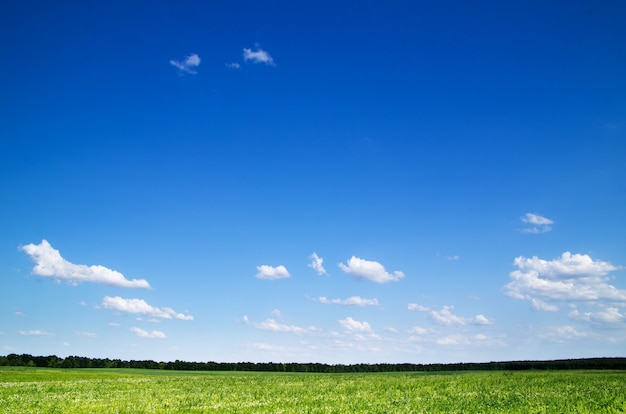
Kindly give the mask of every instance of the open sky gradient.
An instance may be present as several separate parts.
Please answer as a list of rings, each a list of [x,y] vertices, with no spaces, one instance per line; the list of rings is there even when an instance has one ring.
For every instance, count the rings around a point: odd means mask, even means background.
[[[363,362],[442,362],[625,356],[626,339],[626,3],[620,1],[437,1],[181,1],[7,1],[0,6],[0,278],[0,354],[74,355],[129,359],[354,363]]]

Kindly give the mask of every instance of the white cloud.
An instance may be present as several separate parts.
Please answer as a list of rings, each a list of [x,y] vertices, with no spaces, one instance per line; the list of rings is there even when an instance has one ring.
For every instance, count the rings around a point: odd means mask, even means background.
[[[274,267],[267,265],[261,265],[256,267],[258,272],[256,277],[263,280],[273,280],[285,278],[290,278],[290,275],[285,266],[281,265]]]
[[[607,274],[621,268],[604,261],[594,261],[590,256],[565,252],[559,258],[549,261],[541,259],[535,256],[531,258],[518,257],[514,260],[514,264],[519,269],[510,273],[511,282],[504,286],[503,290],[506,295],[518,299],[530,300],[536,310],[555,310],[553,305],[549,304],[550,301],[612,301],[626,304],[626,290],[621,290],[609,284]]]
[[[95,333],[91,332],[77,332],[76,335],[79,336],[89,338],[96,338],[99,336]]]
[[[271,313],[272,315],[277,317],[281,317],[282,315],[281,311],[278,309],[273,309]]]
[[[359,279],[369,280],[378,283],[385,283],[393,281],[398,281],[404,277],[404,273],[400,271],[396,271],[391,274],[386,271],[383,265],[375,261],[369,261],[352,256],[346,265],[342,263],[338,265],[345,273]]]
[[[281,352],[285,351],[285,348],[283,347],[271,344],[263,343],[253,343],[249,345],[249,347],[254,349],[262,351]]]
[[[431,333],[431,331],[427,329],[419,327],[420,326],[416,326],[407,331],[411,334],[418,335],[425,335]]]
[[[431,310],[427,307],[425,307],[417,304],[411,303],[407,305],[408,310],[413,311],[425,312]]]
[[[556,335],[561,338],[565,339],[569,339],[579,337],[585,337],[589,335],[585,333],[577,331],[576,329],[570,326],[566,325],[565,326],[557,327],[556,330]]]
[[[137,327],[133,327],[129,329],[129,330],[134,333],[138,336],[143,338],[158,339],[164,339],[167,337],[166,336],[163,332],[154,330],[150,332],[147,331]]]
[[[431,316],[436,323],[439,324],[448,326],[453,325],[465,325],[466,321],[465,318],[454,315],[450,310],[455,307],[449,306],[444,306],[442,310],[438,311],[431,311]]]
[[[551,231],[551,226],[554,222],[550,219],[533,213],[527,213],[520,219],[524,223],[534,225],[531,227],[526,227],[521,230],[522,233],[538,234]]]
[[[271,331],[276,332],[284,332],[293,333],[299,335],[307,334],[316,328],[311,328],[307,329],[300,327],[292,325],[281,324],[277,322],[273,319],[266,319],[265,321],[258,323],[252,323],[253,326],[258,329]],[[247,316],[244,316],[245,320],[247,321],[246,324],[250,323],[247,318]]]
[[[200,57],[196,53],[189,55],[182,61],[172,60],[171,59],[169,63],[177,68],[181,71],[191,74],[196,74],[195,68],[196,68],[200,65],[201,61]]]
[[[573,319],[591,322],[600,323],[606,323],[613,324],[622,322],[626,320],[626,315],[621,313],[618,308],[614,307],[608,307],[602,311],[594,312],[587,312],[581,313],[577,310],[574,310],[569,313],[569,317]]]
[[[264,50],[257,46],[255,51],[251,50],[253,49],[245,48],[243,50],[243,57],[245,62],[250,61],[254,63],[263,63],[270,66],[276,66],[274,61],[268,52]]]
[[[18,333],[23,336],[55,336],[53,335],[55,334],[44,331],[38,330],[29,330],[27,331],[23,330],[19,330]]]
[[[491,324],[494,322],[481,314],[480,314],[469,320],[470,325],[471,324],[478,325],[486,325]]]
[[[105,296],[102,305],[106,308],[134,314],[139,314],[166,319],[170,319],[174,318],[182,320],[193,320],[193,316],[179,313],[170,308],[157,308],[150,305],[142,299],[125,299],[118,296],[113,297]]]
[[[375,299],[370,299],[362,298],[359,296],[353,296],[346,299],[329,299],[323,296],[318,298],[319,302],[325,304],[335,304],[353,306],[358,306],[362,307],[367,306],[378,306],[378,300],[374,298]]]
[[[323,265],[323,258],[321,258],[314,252],[309,258],[312,260],[310,264],[306,265],[316,271],[319,275],[323,275],[327,273]]]
[[[228,68],[233,69],[239,69],[241,65],[239,63],[235,62],[231,63],[227,63],[224,65]]]
[[[348,331],[352,332],[356,332],[373,333],[372,328],[368,322],[363,322],[357,321],[350,317],[346,317],[348,318],[342,320],[338,320],[339,324]]]
[[[461,258],[457,255],[452,255],[454,256],[447,256],[447,259],[450,261],[457,261]]]
[[[558,307],[556,305],[550,304],[542,300],[535,298],[531,298],[531,305],[532,309],[539,311],[543,311],[554,312],[558,311]]]
[[[437,311],[434,310],[430,312],[430,314],[434,322],[440,325],[448,326],[452,326],[457,325],[461,326],[469,324],[472,325],[486,325],[491,324],[494,322],[481,314],[477,315],[472,318],[468,318],[455,315],[450,311],[455,308],[452,306],[444,306],[441,310]]]
[[[150,288],[149,283],[143,279],[135,279],[129,280],[121,273],[99,265],[93,265],[91,266],[74,264],[62,258],[58,250],[54,249],[45,239],[39,245],[29,244],[20,248],[37,264],[33,269],[33,273],[40,276],[49,277],[59,280],[65,280],[74,285],[84,282],[89,282],[98,283],[127,288]]]

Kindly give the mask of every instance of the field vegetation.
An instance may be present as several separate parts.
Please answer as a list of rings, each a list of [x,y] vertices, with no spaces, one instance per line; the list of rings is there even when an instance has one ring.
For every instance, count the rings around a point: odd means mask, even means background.
[[[127,369],[66,369],[15,367],[0,367],[0,412],[5,413],[241,413],[572,413],[626,413],[626,372],[620,370],[520,371],[488,371],[417,373],[338,373],[215,372]]]

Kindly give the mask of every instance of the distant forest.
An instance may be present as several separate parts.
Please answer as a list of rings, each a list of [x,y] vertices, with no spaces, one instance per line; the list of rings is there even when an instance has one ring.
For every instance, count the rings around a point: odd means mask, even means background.
[[[541,361],[537,360],[472,363],[419,364],[407,363],[392,364],[388,363],[364,364],[283,363],[265,362],[261,363],[245,362],[226,363],[222,362],[189,362],[177,360],[173,362],[157,362],[150,360],[134,360],[126,361],[118,359],[105,359],[74,356],[63,358],[55,356],[34,356],[27,354],[10,354],[6,356],[0,356],[0,366],[67,368],[127,368],[169,370],[204,371],[246,371],[291,372],[337,373],[372,372],[420,372],[490,370],[496,371],[515,370],[568,370],[577,369],[626,370],[626,358],[619,357],[613,358],[597,358],[553,360]]]

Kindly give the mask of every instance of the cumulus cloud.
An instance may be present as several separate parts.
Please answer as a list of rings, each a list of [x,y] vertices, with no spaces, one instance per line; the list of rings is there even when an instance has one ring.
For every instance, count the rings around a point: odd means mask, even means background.
[[[276,332],[283,332],[292,333],[297,335],[301,335],[317,333],[320,331],[318,328],[313,327],[303,328],[298,326],[292,325],[282,324],[273,319],[267,319],[262,322],[251,322],[246,314],[243,319],[245,324],[253,326],[254,328],[264,330]]]
[[[504,286],[503,290],[506,295],[516,299],[529,300],[536,310],[557,310],[553,302],[558,301],[608,301],[626,304],[626,290],[618,289],[609,283],[608,273],[621,268],[608,262],[595,260],[587,255],[564,252],[559,258],[552,260],[544,260],[537,257],[527,258],[522,256],[515,258],[513,264],[519,268],[510,273],[511,282]]]
[[[60,255],[59,251],[53,248],[45,239],[38,245],[32,243],[20,248],[37,264],[33,269],[33,273],[41,276],[53,278],[59,280],[65,280],[74,285],[84,282],[100,283],[113,286],[129,288],[150,288],[149,283],[143,279],[135,279],[129,280],[121,273],[99,265],[86,266],[86,265],[74,264],[66,260]]]
[[[327,274],[327,273],[323,265],[323,258],[320,258],[315,252],[309,257],[312,261],[307,266],[312,268],[314,270],[320,275],[322,275]]]
[[[285,278],[290,278],[290,275],[285,266],[281,265],[274,267],[267,265],[261,265],[257,267],[257,273],[256,277],[263,280],[273,280]]]
[[[193,316],[179,313],[168,307],[160,308],[154,307],[150,305],[142,299],[126,299],[119,296],[112,297],[106,296],[103,300],[102,305],[106,308],[134,314],[138,314],[150,316],[158,318],[169,319],[175,318],[181,320],[194,320]]]
[[[527,213],[521,217],[521,221],[532,226],[524,228],[520,231],[523,233],[538,234],[547,232],[551,231],[552,227],[551,227],[554,222],[550,219],[540,215],[532,213]]]
[[[453,306],[443,306],[441,310],[430,310],[430,308],[415,304],[410,304],[406,307],[411,311],[428,312],[434,323],[446,326],[450,326],[477,325],[486,325],[491,324],[494,322],[480,313],[472,318],[468,318],[456,315],[452,312]]]
[[[586,333],[577,331],[576,329],[568,325],[564,325],[566,326],[561,326],[556,328],[556,335],[561,338],[568,339],[580,337],[585,337],[589,335]]]
[[[411,334],[418,335],[425,335],[431,333],[431,331],[427,329],[417,326],[416,326],[408,330],[408,332]]]
[[[253,63],[263,63],[270,66],[276,66],[274,61],[268,52],[264,50],[257,46],[255,51],[251,50],[253,49],[245,48],[243,50],[243,57],[245,62],[249,61]]]
[[[620,312],[620,310],[616,307],[607,307],[606,309],[596,312],[579,312],[577,309],[570,312],[569,317],[573,319],[603,324],[613,324],[622,322],[626,320],[626,315]]]
[[[425,312],[431,310],[427,307],[426,307],[413,303],[411,303],[407,305],[408,310],[413,311]]]
[[[318,298],[319,302],[325,304],[334,304],[352,306],[358,306],[362,307],[367,306],[378,306],[379,303],[377,299],[370,299],[362,298],[359,296],[353,296],[346,299],[329,299],[323,296]]]
[[[346,264],[340,263],[338,266],[347,274],[359,279],[369,280],[378,283],[385,283],[399,280],[404,277],[404,273],[400,271],[395,271],[391,274],[386,271],[383,265],[378,262],[365,260],[352,256]]]
[[[185,72],[191,74],[196,74],[195,68],[196,68],[200,65],[201,61],[200,57],[194,53],[189,55],[182,61],[172,60],[171,59],[169,63],[177,68],[182,72]]]
[[[138,336],[143,338],[158,339],[164,339],[167,337],[166,336],[163,332],[154,330],[150,332],[147,331],[137,327],[133,327],[129,329],[129,330],[134,333]]]
[[[558,311],[558,307],[556,305],[550,304],[542,300],[536,298],[532,298],[531,301],[531,306],[533,310],[542,311],[554,312]]]
[[[345,318],[347,319],[338,320],[339,324],[345,329],[350,332],[354,332],[371,333],[373,332],[371,327],[368,322],[363,322],[357,321],[350,317]]]
[[[451,312],[452,306],[444,306],[442,310],[438,311],[431,311],[431,316],[433,321],[439,324],[448,326],[453,325],[465,325],[465,318],[455,315]]]
[[[26,331],[24,330],[20,330],[19,329],[18,334],[24,336],[38,336],[42,337],[49,336],[55,336],[53,335],[55,334],[44,331],[38,330],[30,330]]]

